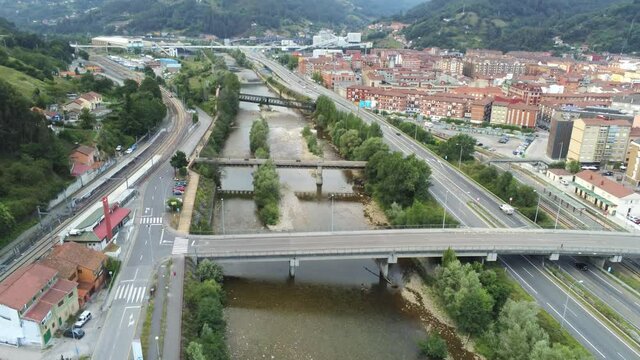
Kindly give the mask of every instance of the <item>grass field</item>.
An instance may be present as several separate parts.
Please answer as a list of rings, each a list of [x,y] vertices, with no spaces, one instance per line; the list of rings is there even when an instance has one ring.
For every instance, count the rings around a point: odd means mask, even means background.
[[[34,90],[37,88],[44,90],[46,85],[43,81],[36,79],[16,70],[0,65],[0,77],[15,86],[18,91],[24,96],[28,98],[31,98]]]

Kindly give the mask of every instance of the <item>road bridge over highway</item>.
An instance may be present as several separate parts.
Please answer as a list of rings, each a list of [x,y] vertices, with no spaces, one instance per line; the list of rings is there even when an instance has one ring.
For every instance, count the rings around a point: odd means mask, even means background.
[[[191,242],[187,254],[200,258],[210,258],[219,262],[288,261],[290,265],[290,276],[295,275],[295,269],[301,260],[355,259],[370,258],[377,259],[382,275],[386,276],[389,263],[395,263],[398,258],[429,257],[439,257],[448,248],[453,248],[460,257],[482,257],[489,261],[495,261],[498,255],[515,254],[548,256],[550,260],[556,260],[562,255],[589,256],[616,262],[620,262],[623,256],[640,256],[640,242],[637,235],[626,233],[558,230],[526,229],[466,228],[458,229],[376,230],[351,232],[303,233],[276,233],[241,235],[211,236],[190,236]]]
[[[315,102],[311,101],[304,101],[292,100],[281,98],[271,97],[258,95],[248,94],[239,94],[239,101],[255,103],[262,105],[277,106],[292,108],[304,109],[312,111],[316,110],[315,109]]]

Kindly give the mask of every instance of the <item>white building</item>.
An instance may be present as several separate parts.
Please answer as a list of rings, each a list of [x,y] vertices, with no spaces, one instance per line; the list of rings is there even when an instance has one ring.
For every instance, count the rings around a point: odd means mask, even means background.
[[[602,210],[606,213],[612,215],[618,215],[618,217],[624,218],[629,214],[637,214],[640,209],[640,194],[594,171],[589,170],[585,170],[576,174],[574,178],[575,193]]]

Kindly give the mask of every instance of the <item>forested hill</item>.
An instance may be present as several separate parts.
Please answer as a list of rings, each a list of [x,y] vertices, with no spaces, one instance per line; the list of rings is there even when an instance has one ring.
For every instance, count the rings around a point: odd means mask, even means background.
[[[0,0],[0,16],[11,16],[14,21],[42,32],[90,34],[119,33],[133,33],[138,34],[153,31],[183,31],[189,34],[209,33],[223,38],[244,35],[257,35],[266,30],[287,31],[293,34],[310,26],[326,26],[336,28],[357,28],[380,16],[402,12],[421,2],[420,0],[230,0],[106,0],[100,3],[95,0],[77,0],[73,2],[58,0],[47,1],[29,0],[18,2],[11,0]],[[71,7],[64,16],[55,11],[47,12],[47,8]],[[24,5],[32,2],[32,6]]]
[[[629,39],[625,51],[640,51],[640,26],[631,27],[634,16],[640,13],[640,0],[453,0],[433,0],[410,9],[397,19],[411,24],[405,31],[406,37],[418,47],[436,46],[461,49],[472,48],[491,48],[505,50],[534,50],[549,49],[553,47],[553,36],[560,36],[565,42],[574,43],[588,42],[596,50],[620,51],[629,34]],[[640,21],[639,16],[635,22]]]

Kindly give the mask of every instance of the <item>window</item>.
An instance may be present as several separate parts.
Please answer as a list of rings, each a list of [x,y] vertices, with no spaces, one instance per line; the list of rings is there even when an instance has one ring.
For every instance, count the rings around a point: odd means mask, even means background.
[[[58,303],[58,307],[62,307],[64,303],[64,299],[62,300]]]

